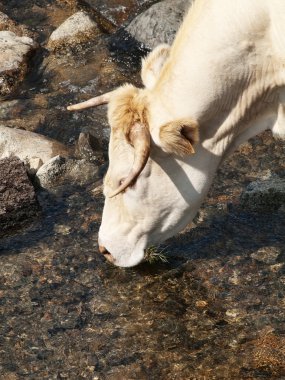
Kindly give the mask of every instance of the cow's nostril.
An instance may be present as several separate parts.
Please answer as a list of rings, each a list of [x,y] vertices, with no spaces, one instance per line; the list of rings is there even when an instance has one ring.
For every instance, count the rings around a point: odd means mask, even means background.
[[[113,257],[107,250],[104,246],[100,246],[99,244],[99,252],[104,255],[104,256],[109,262],[114,263],[114,261],[115,261]]]
[[[105,254],[109,254],[109,253],[105,247],[100,245],[99,246],[99,252],[105,255]]]

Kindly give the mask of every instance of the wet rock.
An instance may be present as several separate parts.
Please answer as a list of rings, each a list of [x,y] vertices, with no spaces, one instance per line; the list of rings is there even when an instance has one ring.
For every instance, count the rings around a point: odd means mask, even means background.
[[[36,174],[36,181],[42,188],[51,189],[57,186],[67,182],[71,184],[80,185],[86,185],[94,182],[98,180],[100,175],[98,168],[95,164],[88,161],[84,159],[79,160],[70,158],[65,158],[60,156],[56,156],[40,168]]]
[[[86,12],[80,11],[71,16],[52,33],[49,40],[48,44],[48,48],[52,50],[68,45],[75,45],[79,43],[85,42],[89,40],[100,33],[98,29],[97,25],[90,17]]]
[[[56,141],[39,134],[19,129],[15,129],[3,126],[0,125],[0,158],[15,156],[22,160],[25,164],[28,170],[34,173],[45,163],[49,161],[53,157],[58,155],[67,156],[71,155],[72,151],[71,149]]]
[[[178,0],[174,2],[171,0],[165,0],[154,5],[138,16],[127,26],[126,30],[137,40],[142,43],[147,47],[151,49],[161,43],[167,43],[171,44],[173,41],[176,33],[183,19],[183,17],[191,2],[190,0]]]
[[[5,96],[11,94],[17,88],[20,83],[24,78],[28,70],[28,62],[32,52],[36,47],[35,42],[31,38],[27,37],[18,37],[15,33],[7,31],[0,31],[0,95]]]
[[[37,215],[39,208],[34,189],[29,179],[23,164],[19,159],[15,157],[0,159],[0,236],[9,229],[14,229],[21,226],[27,221],[32,219]]]
[[[285,204],[285,178],[274,177],[265,181],[256,181],[249,184],[245,191],[241,194],[240,198],[240,202],[243,207],[250,210],[255,211],[263,211],[267,212],[276,210]]]

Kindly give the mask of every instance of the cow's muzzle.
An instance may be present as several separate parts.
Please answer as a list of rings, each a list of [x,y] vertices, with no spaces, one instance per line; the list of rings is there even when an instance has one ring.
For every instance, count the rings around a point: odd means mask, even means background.
[[[104,246],[100,245],[99,246],[99,252],[104,255],[104,256],[107,260],[113,264],[114,264],[114,260],[115,261],[113,257],[107,250]]]

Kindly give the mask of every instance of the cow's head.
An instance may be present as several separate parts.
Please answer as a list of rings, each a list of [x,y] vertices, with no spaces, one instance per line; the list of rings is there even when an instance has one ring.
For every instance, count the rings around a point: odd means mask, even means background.
[[[151,245],[159,243],[172,236],[185,226],[185,211],[188,205],[183,193],[177,184],[185,174],[179,164],[179,158],[182,163],[185,157],[194,153],[194,145],[198,140],[198,125],[192,120],[174,120],[160,126],[158,131],[152,129],[149,112],[148,95],[154,85],[163,64],[168,54],[168,47],[163,46],[153,51],[143,64],[142,77],[145,88],[139,89],[131,85],[125,85],[106,95],[92,99],[80,106],[73,106],[68,109],[78,109],[104,102],[109,103],[108,110],[108,118],[111,129],[109,148],[109,167],[104,180],[104,188],[105,202],[99,236],[99,244],[100,250],[108,260],[118,266],[127,267],[136,265],[143,260],[146,248]]]

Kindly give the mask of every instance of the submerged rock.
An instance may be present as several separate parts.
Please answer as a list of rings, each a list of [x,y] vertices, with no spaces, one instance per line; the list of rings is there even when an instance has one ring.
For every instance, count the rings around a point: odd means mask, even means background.
[[[58,156],[56,155],[68,156],[72,154],[72,150],[64,145],[56,141],[39,134],[24,130],[11,128],[0,125],[0,158],[15,156],[23,161],[29,171],[34,172],[38,170],[43,164],[47,162],[53,157]]]
[[[39,206],[36,197],[34,189],[29,179],[23,164],[17,157],[11,157],[0,160],[0,236],[9,229],[19,228],[24,223],[34,218],[39,210]]]
[[[9,95],[16,89],[27,73],[28,69],[28,64],[29,58],[32,52],[36,47],[35,42],[31,38],[27,37],[18,37],[15,33],[8,31],[0,31],[0,96],[4,96]]]
[[[52,50],[68,45],[74,45],[80,43],[85,42],[89,40],[100,33],[97,26],[96,22],[94,22],[86,12],[80,11],[71,16],[54,31],[51,35],[48,44],[48,48]]]
[[[285,178],[274,177],[270,179],[265,181],[256,181],[249,184],[245,191],[241,194],[240,198],[240,202],[243,207],[250,210],[255,211],[272,211],[277,210],[283,205],[285,205]]]
[[[265,247],[261,248],[255,252],[251,254],[251,258],[252,258],[260,262],[262,262],[268,264],[275,264],[276,261],[278,257],[281,253],[281,251],[278,247],[270,246],[269,247]]]
[[[135,39],[142,43],[147,47],[151,49],[161,43],[166,43],[171,44],[173,41],[176,33],[183,19],[185,13],[192,1],[190,0],[178,0],[174,2],[173,0],[165,0],[154,5],[138,16],[130,23],[126,29]]]

